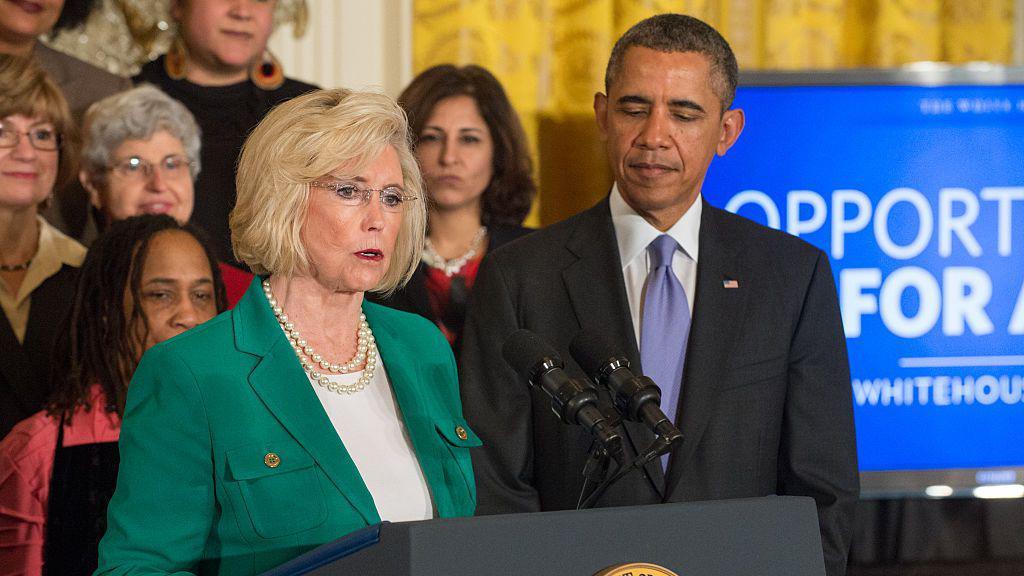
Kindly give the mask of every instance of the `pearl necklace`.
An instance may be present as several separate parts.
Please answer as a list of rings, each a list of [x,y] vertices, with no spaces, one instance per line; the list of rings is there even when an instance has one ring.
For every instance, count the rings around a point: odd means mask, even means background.
[[[476,256],[481,243],[487,232],[486,226],[481,226],[474,236],[470,244],[469,250],[461,256],[448,260],[439,255],[433,245],[429,237],[425,238],[421,259],[424,263],[433,268],[441,270],[446,276],[450,277],[457,273],[472,259]]]
[[[342,364],[332,363],[322,357],[299,333],[273,295],[268,278],[264,279],[262,284],[265,295],[278,322],[284,331],[303,369],[315,383],[333,392],[344,394],[352,394],[363,390],[372,380],[375,372],[377,359],[374,346],[375,338],[366,320],[365,315],[361,313],[357,333],[357,349],[353,358]],[[356,372],[365,363],[363,373],[354,384],[337,383],[331,380],[328,375],[320,371],[325,371],[335,374]]]

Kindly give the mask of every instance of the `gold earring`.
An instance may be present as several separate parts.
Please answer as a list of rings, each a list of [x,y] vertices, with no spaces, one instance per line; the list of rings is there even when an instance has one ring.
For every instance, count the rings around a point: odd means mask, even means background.
[[[249,75],[252,82],[261,89],[267,91],[274,90],[282,86],[284,82],[284,76],[283,69],[280,63],[268,49],[265,49],[261,58],[251,66]]]
[[[164,58],[164,68],[169,77],[175,80],[182,80],[186,78],[188,67],[188,56],[187,49],[179,33],[174,38]]]

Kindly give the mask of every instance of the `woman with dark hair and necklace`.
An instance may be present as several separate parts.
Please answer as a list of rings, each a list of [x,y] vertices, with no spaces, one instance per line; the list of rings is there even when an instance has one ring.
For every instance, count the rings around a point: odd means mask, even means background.
[[[438,325],[457,354],[468,300],[480,261],[486,253],[530,231],[520,226],[529,211],[536,189],[532,175],[532,164],[521,123],[498,80],[484,68],[473,65],[461,67],[440,64],[419,74],[399,97],[399,103],[407,113],[429,200],[429,223],[420,265],[405,288],[379,301],[388,306],[420,314]]]
[[[164,215],[135,217],[115,223],[94,243],[84,263],[71,306],[71,315],[65,324],[54,355],[54,394],[47,408],[19,423],[0,443],[0,532],[5,538],[0,550],[0,573],[38,576],[44,572],[63,576],[88,575],[97,567],[97,547],[106,525],[106,507],[113,490],[120,459],[117,444],[128,383],[144,351],[211,318],[226,307],[225,291],[212,252],[192,228]]]
[[[235,169],[244,140],[271,108],[317,87],[285,77],[280,64],[267,49],[267,43],[273,29],[276,0],[253,0],[225,2],[220,0],[171,0],[171,16],[178,29],[168,53],[145,65],[133,80],[136,84],[151,83],[184,104],[194,116],[201,130],[200,172],[195,181],[196,199],[191,221],[207,231],[214,243],[218,257],[224,262],[234,263],[228,219],[236,200]]]

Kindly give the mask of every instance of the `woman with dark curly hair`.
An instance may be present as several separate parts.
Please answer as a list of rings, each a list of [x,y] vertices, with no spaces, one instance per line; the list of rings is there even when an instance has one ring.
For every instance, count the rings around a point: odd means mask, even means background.
[[[0,574],[39,574],[89,575],[97,568],[97,547],[106,525],[106,508],[112,494],[120,462],[118,444],[128,384],[144,351],[209,319],[226,308],[225,290],[211,249],[194,228],[165,215],[145,215],[117,222],[93,244],[82,266],[71,308],[54,353],[54,393],[47,408],[22,421],[0,443],[0,530],[4,543],[0,548]]]
[[[419,267],[406,287],[380,302],[392,307],[420,314],[437,324],[455,349],[457,357],[468,297],[480,262],[485,253],[528,232],[521,224],[529,211],[536,190],[525,135],[517,115],[498,80],[484,68],[473,65],[461,67],[440,64],[419,74],[399,97],[399,103],[407,113],[430,204],[428,232]]]

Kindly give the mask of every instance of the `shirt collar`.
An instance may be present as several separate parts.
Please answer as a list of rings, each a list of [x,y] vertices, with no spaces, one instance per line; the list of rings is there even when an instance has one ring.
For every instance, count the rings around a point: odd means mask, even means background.
[[[626,203],[615,184],[612,189],[609,201],[611,214],[620,256],[623,268],[636,259],[645,256],[647,246],[663,233],[649,223]],[[685,254],[694,262],[698,260],[699,232],[702,209],[702,195],[698,194],[696,200],[684,214],[666,233],[677,241]]]
[[[41,215],[37,215],[39,230],[38,247],[19,289],[18,294],[14,296],[14,301],[19,304],[29,297],[33,291],[47,279],[57,273],[64,264],[74,267],[80,267],[85,257],[86,250],[83,246],[48,223]]]
[[[86,250],[82,245],[53,226],[41,216],[37,216],[39,224],[39,240],[37,254],[34,260],[50,261],[75,267],[79,267],[84,260]]]

